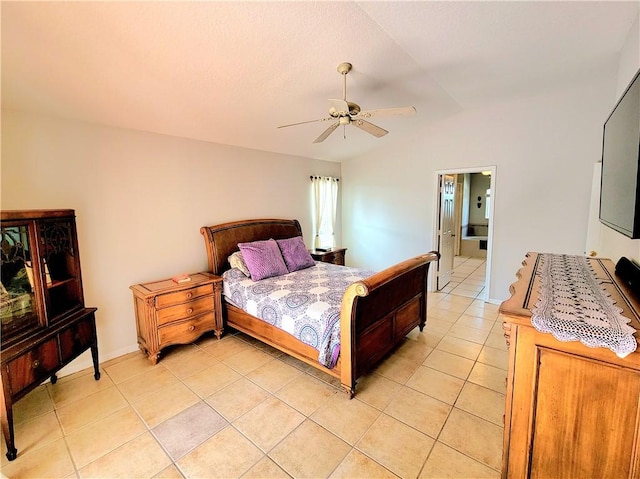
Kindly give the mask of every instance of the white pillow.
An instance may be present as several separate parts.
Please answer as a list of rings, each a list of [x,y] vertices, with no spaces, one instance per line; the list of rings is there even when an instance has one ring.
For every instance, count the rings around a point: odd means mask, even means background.
[[[250,277],[250,273],[248,268],[244,260],[240,251],[236,251],[228,259],[229,263],[232,268],[236,268],[240,270],[245,276]]]

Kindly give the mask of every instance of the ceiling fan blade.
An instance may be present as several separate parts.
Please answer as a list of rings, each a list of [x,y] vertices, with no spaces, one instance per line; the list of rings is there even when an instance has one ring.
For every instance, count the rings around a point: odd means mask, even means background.
[[[287,127],[300,125],[310,123],[326,121],[330,120],[334,120],[334,118],[330,117],[326,118],[324,118],[313,120],[306,121],[290,124],[278,126],[277,128],[283,128]]]
[[[412,106],[407,107],[403,107],[391,108],[372,110],[362,111],[356,116],[352,117],[354,119],[364,118],[368,118],[377,117],[375,118],[398,116],[410,116],[416,114],[416,109]]]
[[[313,143],[319,143],[323,141],[338,127],[340,123],[338,122],[337,122],[333,124],[322,133]]]
[[[361,129],[379,138],[389,133],[388,131],[373,124],[365,120],[361,119],[355,119],[350,123]]]

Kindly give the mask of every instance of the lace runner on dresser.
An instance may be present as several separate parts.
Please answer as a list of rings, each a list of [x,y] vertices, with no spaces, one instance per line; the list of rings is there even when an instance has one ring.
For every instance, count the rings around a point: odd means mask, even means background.
[[[559,341],[578,341],[589,347],[607,347],[622,358],[636,350],[637,342],[633,335],[636,330],[626,324],[631,321],[621,315],[622,309],[616,306],[596,276],[585,257],[544,253],[540,255],[540,264],[538,270],[540,278],[540,293],[539,298],[532,311],[532,325],[539,331],[552,334]]]

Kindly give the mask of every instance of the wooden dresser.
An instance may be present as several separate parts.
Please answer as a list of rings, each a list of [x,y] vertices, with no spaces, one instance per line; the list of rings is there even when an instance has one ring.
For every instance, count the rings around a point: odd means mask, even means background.
[[[606,347],[590,348],[577,341],[561,342],[548,333],[538,332],[531,324],[531,311],[539,298],[538,253],[528,253],[517,275],[519,280],[511,286],[512,296],[500,306],[509,352],[509,368],[507,385],[502,478],[640,478],[640,348],[622,359]],[[635,338],[640,339],[640,301],[616,276],[611,260],[590,258],[589,262],[617,305],[623,309],[622,315],[632,320],[629,325],[636,329]]]
[[[157,363],[162,348],[175,344],[189,344],[206,332],[214,331],[219,339],[223,331],[221,297],[222,277],[204,272],[190,275],[191,280],[183,283],[177,283],[170,279],[130,286],[133,293],[139,348],[146,353],[153,364]]]
[[[345,264],[345,260],[346,248],[334,248],[330,251],[311,250],[310,253],[314,260],[344,266]]]

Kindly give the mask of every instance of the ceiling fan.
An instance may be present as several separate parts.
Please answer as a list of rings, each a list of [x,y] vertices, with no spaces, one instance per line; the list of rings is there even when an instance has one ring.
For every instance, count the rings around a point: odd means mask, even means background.
[[[332,121],[333,123],[312,143],[318,143],[322,142],[334,131],[341,125],[345,126],[351,124],[379,138],[387,134],[388,131],[366,120],[374,117],[378,118],[394,116],[409,116],[415,114],[416,110],[414,106],[381,109],[362,111],[358,104],[346,100],[346,77],[353,67],[350,63],[345,62],[338,65],[337,70],[343,77],[343,96],[342,100],[336,99],[330,99],[329,117],[280,126],[277,128],[282,128],[316,122]]]

